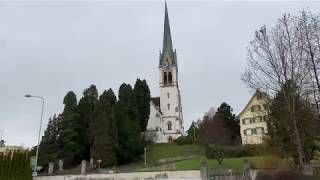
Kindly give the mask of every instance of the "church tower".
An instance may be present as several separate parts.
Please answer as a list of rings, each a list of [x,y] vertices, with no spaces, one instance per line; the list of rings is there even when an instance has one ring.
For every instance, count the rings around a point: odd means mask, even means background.
[[[180,92],[178,82],[178,67],[176,51],[173,47],[170,29],[168,13],[167,7],[167,3],[165,3],[165,14],[164,25],[163,46],[160,52],[159,66],[160,80],[160,108],[162,113],[162,117],[165,124],[165,128],[164,131],[168,138],[168,142],[172,141],[180,136],[184,133],[181,100]]]

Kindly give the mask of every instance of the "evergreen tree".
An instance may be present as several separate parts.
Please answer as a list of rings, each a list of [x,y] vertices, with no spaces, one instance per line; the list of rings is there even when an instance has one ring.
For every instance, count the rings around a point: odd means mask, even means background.
[[[192,122],[192,123],[187,131],[187,138],[191,139],[193,143],[199,143],[200,131],[201,120],[200,119],[198,121],[194,122]]]
[[[122,84],[119,89],[119,100],[116,105],[115,110],[116,122],[118,133],[118,140],[119,146],[117,156],[120,164],[126,163],[131,161],[138,156],[143,153],[143,146],[141,138],[141,134],[140,125],[138,114],[138,110],[136,106],[136,100],[134,92],[129,84]]]
[[[81,127],[79,121],[79,115],[77,111],[77,99],[75,93],[71,91],[70,90],[64,98],[63,102],[64,106],[63,115],[63,146],[64,151],[65,163],[67,166],[74,161],[76,162],[74,163],[78,163],[82,160],[79,158],[81,153],[84,152],[83,140],[80,135],[81,133]]]
[[[94,129],[93,134],[93,152],[92,156],[96,162],[96,160],[102,160],[101,167],[109,166],[117,164],[116,149],[117,142],[116,141],[116,137],[115,124],[113,112],[113,106],[115,103],[115,97],[113,92],[110,88],[108,91],[104,91],[102,95],[100,96],[96,111],[96,116],[97,116],[91,126]]]
[[[24,165],[23,169],[24,169],[22,177],[24,177],[21,179],[26,180],[32,180],[32,169],[30,165],[30,158],[31,160],[30,152],[26,151],[24,153],[24,161],[23,165]]]
[[[151,99],[149,87],[146,81],[147,80],[143,80],[137,79],[135,83],[134,90],[137,106],[139,112],[138,116],[140,123],[140,129],[143,131],[145,131],[149,118],[150,112],[150,101]]]
[[[239,120],[240,119],[236,118],[235,114],[232,113],[233,111],[232,107],[228,104],[224,102],[223,102],[217,110],[216,114],[218,114],[224,121],[227,128],[230,129],[231,133],[231,137],[230,137],[232,144],[236,144],[240,143],[240,127]]]
[[[61,126],[62,120],[62,116],[58,116],[54,115],[53,117],[49,119],[48,125],[46,131],[45,129],[44,135],[40,143],[38,160],[38,164],[42,166],[47,167],[49,162],[53,162],[57,160],[61,151],[61,147],[63,143],[61,137],[60,139],[62,132]]]
[[[11,169],[11,179],[18,179],[19,175],[19,167],[20,169],[19,164],[20,166],[19,162],[20,164],[19,159],[21,158],[20,155],[21,153],[16,152],[18,151],[13,151],[11,162],[12,162],[11,167],[12,171]]]
[[[79,154],[81,155],[80,159],[84,159],[89,160],[90,158],[90,151],[92,150],[93,138],[92,131],[93,133],[94,129],[90,127],[92,123],[95,118],[95,114],[96,106],[98,102],[98,93],[95,85],[91,85],[88,89],[85,89],[83,93],[83,97],[80,99],[78,107],[79,119],[79,137],[82,141],[83,142],[79,143],[83,145],[83,149],[81,153]]]
[[[292,81],[288,81],[283,87],[281,91],[278,92],[272,102],[270,109],[270,116],[267,121],[268,128],[268,132],[271,138],[269,142],[272,147],[278,149],[283,156],[288,157],[294,157],[298,162],[298,144],[297,139],[295,134],[298,132],[302,146],[302,151],[304,162],[307,162],[313,158],[313,154],[316,132],[316,128],[318,124],[316,118],[316,114],[309,102],[301,98]],[[295,132],[295,125],[297,128],[297,132]]]
[[[232,145],[239,144],[240,142],[240,132],[239,121],[232,112],[233,110],[230,105],[226,103],[222,103],[213,117],[208,116],[210,115],[205,115],[202,122],[200,126],[200,131],[201,141],[202,141],[206,143],[210,143],[224,145]]]

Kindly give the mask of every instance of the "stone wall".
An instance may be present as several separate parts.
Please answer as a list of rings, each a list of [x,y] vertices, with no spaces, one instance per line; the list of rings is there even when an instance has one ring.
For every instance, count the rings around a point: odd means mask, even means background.
[[[185,171],[169,171],[147,172],[141,172],[121,173],[99,174],[76,175],[51,176],[40,176],[36,177],[36,180],[134,180],[155,179],[157,178],[162,179],[201,179],[200,176],[200,171],[198,170],[187,170]]]

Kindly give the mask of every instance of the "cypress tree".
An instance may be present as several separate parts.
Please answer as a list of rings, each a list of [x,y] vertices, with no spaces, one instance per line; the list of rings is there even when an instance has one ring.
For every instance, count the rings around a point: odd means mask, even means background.
[[[21,179],[26,180],[32,180],[32,170],[30,165],[30,161],[31,157],[30,153],[26,151],[27,152],[24,152],[23,156],[24,162],[23,160],[24,164],[24,168],[22,169],[24,169],[23,178]]]
[[[48,163],[52,161],[52,162],[57,160],[61,151],[61,144],[63,143],[61,138],[62,132],[61,126],[62,121],[61,120],[61,116],[54,115],[52,118],[50,118],[46,129],[40,143],[38,160],[38,164],[46,168],[48,165]]]
[[[8,161],[7,160],[8,156],[7,158],[7,153],[3,153],[3,179],[6,179],[7,177],[7,171],[8,167],[7,169],[8,166]]]
[[[140,129],[143,131],[145,131],[149,119],[150,111],[150,100],[151,100],[149,87],[146,81],[147,80],[143,80],[137,79],[134,88],[134,92],[137,104],[138,112],[139,110],[138,116],[140,124]]]
[[[81,139],[80,133],[81,127],[79,121],[79,115],[77,111],[77,98],[74,92],[70,91],[69,91],[64,98],[63,103],[65,106],[62,114],[63,118],[63,145],[65,160],[65,164],[68,165],[74,161],[80,162],[79,156],[84,150],[82,143],[83,139]]]
[[[17,178],[17,173],[16,169],[17,171],[17,167],[19,164],[18,160],[19,156],[18,158],[18,153],[17,151],[13,151],[12,153],[11,166],[11,175],[10,175],[12,180],[16,180]]]
[[[100,96],[95,115],[96,113],[96,117],[93,123],[92,121],[91,127],[94,131],[93,132],[93,150],[92,155],[95,161],[99,159],[102,160],[102,167],[116,165],[117,161],[116,154],[116,141],[115,137],[116,137],[115,133],[116,133],[114,125],[113,105],[115,102],[115,98],[114,94],[110,88],[109,91],[104,91],[102,95]]]
[[[7,162],[5,163],[7,163],[6,167],[7,165],[6,174],[6,178],[7,180],[11,180],[12,163],[11,159],[12,155],[12,151],[9,151],[7,155],[6,156]]]
[[[95,129],[90,128],[90,126],[95,117],[95,112],[96,106],[98,102],[98,93],[95,85],[91,85],[88,89],[85,89],[83,93],[83,97],[80,99],[78,107],[79,119],[79,135],[81,140],[82,140],[81,144],[84,146],[82,151],[80,154],[80,158],[83,159],[89,160],[90,158],[90,151],[92,150],[93,138],[92,133]]]
[[[119,100],[115,107],[115,111],[116,121],[118,133],[118,140],[119,146],[117,154],[118,159],[120,164],[132,161],[143,152],[143,147],[141,139],[141,135],[140,124],[138,117],[138,110],[136,106],[136,100],[134,92],[129,84],[122,84],[119,89]]]

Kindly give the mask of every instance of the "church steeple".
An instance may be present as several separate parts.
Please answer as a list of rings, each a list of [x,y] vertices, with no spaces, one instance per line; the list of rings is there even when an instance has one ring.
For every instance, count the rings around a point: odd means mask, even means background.
[[[163,45],[163,51],[166,50],[173,50],[171,34],[169,20],[168,12],[167,7],[167,2],[165,2],[165,13],[164,28]]]
[[[165,2],[165,11],[164,24],[163,43],[162,52],[160,52],[160,56],[159,67],[161,67],[164,65],[164,61],[170,59],[170,61],[174,67],[175,66],[177,69],[177,62],[176,53],[175,49],[173,49],[171,33],[170,28],[168,12],[167,6],[167,2]]]

